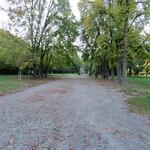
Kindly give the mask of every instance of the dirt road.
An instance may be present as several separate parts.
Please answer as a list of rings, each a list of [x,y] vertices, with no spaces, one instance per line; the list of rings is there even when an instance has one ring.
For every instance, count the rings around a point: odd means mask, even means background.
[[[24,91],[6,96],[0,97],[0,149],[9,150],[150,150],[150,121],[145,119],[141,116],[128,112],[126,103],[124,101],[124,96],[115,90],[108,89],[104,87],[92,80],[76,78],[78,79],[64,79],[52,81],[46,84],[31,88]]]

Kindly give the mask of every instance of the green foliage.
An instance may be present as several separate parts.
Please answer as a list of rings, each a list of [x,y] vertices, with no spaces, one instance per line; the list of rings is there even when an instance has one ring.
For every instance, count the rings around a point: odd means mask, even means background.
[[[15,2],[12,0],[8,0],[11,5],[8,13],[9,13],[10,20],[14,28],[20,29],[18,28],[24,29],[25,34],[25,38],[26,38],[30,45],[30,54],[31,52],[30,59],[29,63],[31,68],[33,68],[34,76],[38,75],[37,74],[37,69],[39,70],[39,74],[42,78],[44,70],[48,70],[50,68],[64,66],[64,67],[69,66],[69,67],[78,65],[77,59],[80,59],[77,55],[77,48],[74,44],[75,40],[78,35],[78,24],[70,9],[69,0],[60,0],[56,1],[50,0],[45,1],[37,0],[25,1],[27,0],[16,0]],[[18,64],[20,64],[23,59],[20,59]]]
[[[29,48],[29,45],[23,40],[22,39],[12,35],[11,33],[2,29],[0,29],[0,63],[1,61],[0,66],[1,70],[3,68],[11,67],[14,68],[18,67],[16,68],[22,67],[22,68],[26,67],[28,61],[28,55],[30,55],[28,48]]]
[[[131,67],[137,74],[146,67],[144,64],[150,60],[149,53],[150,55],[149,45],[150,47],[150,41],[148,40],[149,34],[141,34],[147,21],[149,20],[150,16],[149,14],[150,6],[147,1],[142,2],[140,1],[138,2],[134,0],[128,0],[130,1],[124,0],[120,1],[118,0],[112,1],[96,0],[92,1],[80,0],[79,7],[81,15],[82,38],[84,46],[83,55],[84,60],[90,64],[94,68],[100,68],[97,66],[102,66],[103,70],[108,69],[115,68],[119,71],[119,66],[121,71],[120,75],[128,71],[124,69],[123,64],[127,63],[127,67]],[[125,76],[120,79],[122,80]],[[93,70],[97,71],[96,69]]]
[[[111,0],[107,1],[103,0],[94,0],[90,1],[84,0],[80,0],[79,4],[79,8],[81,15],[81,19],[80,23],[75,20],[75,18],[70,9],[69,0],[56,0],[58,1],[48,0],[44,1],[38,0],[33,0],[29,1],[25,0],[7,0],[11,5],[8,13],[10,18],[10,24],[19,31],[19,28],[24,29],[25,34],[24,38],[28,41],[29,45],[22,40],[13,36],[8,33],[11,38],[7,38],[1,33],[3,40],[0,41],[1,49],[5,49],[0,55],[1,66],[13,66],[22,69],[28,66],[28,68],[34,68],[33,70],[39,69],[42,77],[43,75],[43,70],[48,70],[48,68],[67,67],[75,67],[78,71],[81,63],[77,53],[79,48],[74,44],[79,33],[79,27],[81,27],[81,39],[83,43],[83,59],[86,63],[85,67],[89,69],[90,74],[100,73],[100,67],[103,76],[108,78],[109,71],[113,69],[118,72],[122,81],[126,77],[127,67],[137,74],[144,69],[148,74],[149,68],[150,50],[150,39],[148,34],[141,34],[145,25],[149,19],[150,9],[149,0],[145,0],[144,2],[133,0]],[[9,44],[6,46],[7,40]]]

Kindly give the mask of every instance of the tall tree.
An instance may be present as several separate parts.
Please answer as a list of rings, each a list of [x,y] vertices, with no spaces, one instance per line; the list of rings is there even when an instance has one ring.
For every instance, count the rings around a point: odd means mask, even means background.
[[[61,44],[62,42],[64,37],[67,37],[73,43],[76,38],[76,34],[74,35],[71,33],[76,33],[76,25],[73,29],[73,25],[75,22],[70,8],[69,1],[67,0],[30,0],[32,1],[24,0],[18,0],[14,2],[13,0],[7,0],[12,4],[9,10],[9,14],[11,21],[14,26],[15,24],[17,28],[20,27],[22,28],[20,29],[24,29],[24,34],[29,42],[31,46],[32,57],[33,63],[33,77],[37,77],[37,70],[39,70],[38,76],[39,74],[41,78],[42,77],[45,69],[44,65],[44,61],[47,57],[47,60],[49,55],[48,53],[52,50],[52,47],[58,47],[58,39],[60,42],[60,37],[62,38]],[[65,25],[65,26],[69,25],[70,24],[69,28],[63,26]],[[67,42],[69,41],[65,41],[63,42]]]
[[[129,36],[134,33],[131,31],[140,31],[144,28],[145,24],[150,16],[149,14],[150,6],[147,0],[143,1],[133,0],[114,0],[116,1],[108,0],[99,0],[89,1],[81,0],[79,4],[79,8],[81,13],[81,22],[83,30],[82,35],[83,42],[84,44],[83,57],[87,58],[88,62],[93,62],[89,70],[90,73],[93,67],[93,72],[101,74],[103,78],[108,78],[109,74],[113,76],[113,72],[117,69],[118,82],[122,84],[127,84],[127,71],[128,66],[129,54],[136,52],[133,48],[134,43],[131,44]],[[91,55],[90,50],[94,47],[93,55]],[[138,34],[138,38],[140,39],[142,35]],[[128,46],[130,42],[130,47]],[[131,48],[133,51],[132,53]]]

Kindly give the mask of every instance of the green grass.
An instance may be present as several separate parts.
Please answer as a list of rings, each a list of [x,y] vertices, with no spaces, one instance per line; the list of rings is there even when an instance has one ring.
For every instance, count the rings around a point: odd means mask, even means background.
[[[3,93],[12,92],[10,91],[18,89],[22,87],[26,84],[26,80],[22,79],[24,80],[17,79],[19,78],[17,76],[7,75],[0,75],[0,94],[5,94]]]
[[[146,114],[150,115],[150,77],[132,77],[128,78],[128,80],[129,84],[122,89],[129,95],[131,95],[131,97],[128,101],[129,105],[131,111],[134,112],[139,113]]]
[[[43,83],[47,81],[43,79],[44,80],[32,80],[30,79],[26,76],[22,76],[22,80],[19,79],[17,75],[0,75],[0,95],[4,95],[5,94],[10,93],[21,90],[22,89],[29,87],[38,85]]]
[[[148,114],[150,114],[150,96],[146,96],[142,97],[135,97],[131,99],[128,101],[130,105],[130,110],[137,113]]]
[[[78,74],[50,74],[48,77],[48,79],[40,79],[34,80],[30,79],[26,76],[22,76],[22,80],[19,79],[17,75],[0,75],[0,96],[6,94],[21,90],[22,89],[29,87],[35,86],[46,82],[50,80],[54,80],[64,78],[75,78],[79,77]]]
[[[133,84],[142,85],[142,86],[150,88],[150,77],[130,77],[129,79],[128,77],[128,82]]]

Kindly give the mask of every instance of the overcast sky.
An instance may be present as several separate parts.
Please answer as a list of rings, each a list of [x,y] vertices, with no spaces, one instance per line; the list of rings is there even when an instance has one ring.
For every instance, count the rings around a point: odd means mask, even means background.
[[[8,18],[7,14],[3,11],[1,9],[3,8],[7,9],[7,3],[5,1],[7,0],[0,0],[0,26],[1,25],[5,23],[7,23],[8,19]]]
[[[80,14],[78,8],[78,4],[79,0],[69,0],[70,2],[71,8],[73,13],[79,21],[80,18]]]

